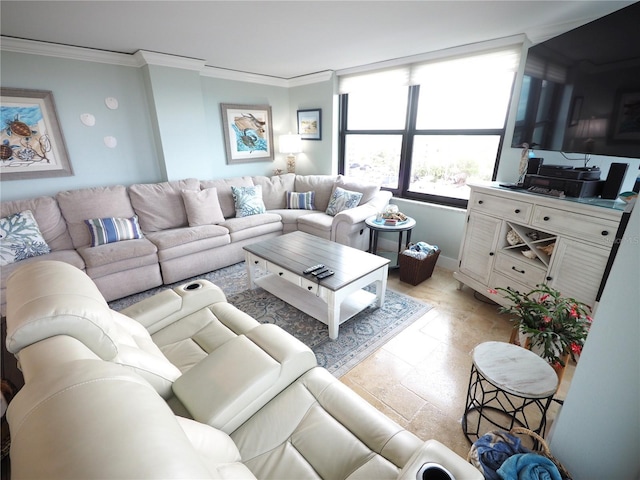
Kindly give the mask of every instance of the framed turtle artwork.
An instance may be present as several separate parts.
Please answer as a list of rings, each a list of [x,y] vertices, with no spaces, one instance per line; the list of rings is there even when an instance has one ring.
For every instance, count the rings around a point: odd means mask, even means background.
[[[73,175],[63,135],[59,125],[52,91],[34,90],[1,87],[0,95],[0,180],[16,180],[51,177],[69,176]]]
[[[267,105],[249,105],[221,104],[221,109],[227,159],[227,164],[245,163],[259,161],[274,161],[273,129],[271,107]]]

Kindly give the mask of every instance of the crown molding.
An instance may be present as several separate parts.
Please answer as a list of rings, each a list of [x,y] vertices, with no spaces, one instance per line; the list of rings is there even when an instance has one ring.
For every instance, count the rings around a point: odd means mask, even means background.
[[[130,55],[126,54],[73,46],[43,42],[2,36],[0,39],[0,50],[4,51],[46,56],[101,63],[133,67],[139,67],[138,61]]]
[[[316,73],[293,78],[288,80],[288,87],[295,87],[307,85],[329,81],[333,78],[334,72],[332,71],[325,71]]]
[[[202,71],[205,66],[205,61],[203,60],[177,56],[160,53],[141,50],[139,50],[132,56],[139,61],[140,65],[148,65],[163,66],[187,70]]]
[[[311,84],[327,81],[332,77],[333,72],[329,71],[288,79],[236,71],[216,67],[206,66],[204,60],[176,56],[155,52],[139,50],[133,54],[120,53],[31,40],[0,36],[0,50],[3,51],[45,56],[139,68],[146,65],[162,66],[197,71],[203,76],[228,80],[261,84],[286,88]]]
[[[288,86],[288,80],[276,77],[261,75],[215,67],[207,66],[200,72],[202,76],[226,80],[254,83],[287,88]]]

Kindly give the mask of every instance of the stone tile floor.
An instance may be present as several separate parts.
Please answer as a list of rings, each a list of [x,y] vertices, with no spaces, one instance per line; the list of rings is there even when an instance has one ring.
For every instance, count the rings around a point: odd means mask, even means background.
[[[424,440],[435,438],[465,458],[471,445],[461,431],[461,418],[464,409],[472,361],[470,353],[475,345],[487,341],[509,341],[512,326],[507,315],[497,313],[497,306],[468,287],[458,290],[458,283],[449,271],[437,266],[432,277],[416,286],[400,282],[397,270],[390,273],[388,284],[390,288],[432,304],[434,308],[342,377],[341,381],[353,389],[373,405],[398,423]],[[575,366],[572,362],[567,368],[555,398],[565,399]],[[560,405],[554,402],[547,417],[547,434]]]

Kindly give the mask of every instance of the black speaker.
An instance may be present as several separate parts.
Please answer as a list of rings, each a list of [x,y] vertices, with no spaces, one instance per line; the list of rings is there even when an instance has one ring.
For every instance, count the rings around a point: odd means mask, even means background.
[[[620,192],[620,188],[623,182],[626,172],[628,168],[628,164],[624,163],[612,163],[611,165],[601,194],[601,198],[606,199],[616,199]]]
[[[526,174],[532,174],[537,175],[539,172],[540,167],[543,163],[544,159],[542,158],[530,158],[528,159],[527,170]]]

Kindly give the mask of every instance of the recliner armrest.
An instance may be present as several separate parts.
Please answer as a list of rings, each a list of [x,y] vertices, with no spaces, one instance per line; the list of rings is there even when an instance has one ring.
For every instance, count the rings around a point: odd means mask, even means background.
[[[138,321],[152,334],[173,323],[201,309],[220,302],[226,302],[226,297],[223,291],[217,286],[206,280],[199,279],[195,281],[186,283],[171,290],[165,290],[124,309],[120,313]]]

